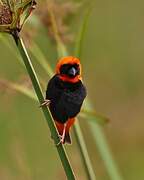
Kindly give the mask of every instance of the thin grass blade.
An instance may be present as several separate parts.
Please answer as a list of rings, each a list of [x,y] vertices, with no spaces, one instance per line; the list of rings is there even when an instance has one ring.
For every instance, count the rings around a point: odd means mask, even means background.
[[[103,131],[98,123],[92,123],[92,121],[94,121],[98,122],[100,121],[96,118],[98,117],[93,118],[89,117],[88,119],[92,119],[91,120],[87,122],[89,122],[90,128],[92,132],[92,134],[95,140],[95,142],[99,150],[101,156],[105,165],[107,172],[108,172],[111,179],[112,180],[122,180],[122,178],[117,166],[115,162],[109,149],[109,147],[105,137]],[[80,58],[81,58],[82,53],[82,47],[85,36],[86,29],[88,28],[87,26],[91,11],[91,7],[90,7],[87,12],[83,22],[82,25],[78,38],[76,45],[75,52],[76,56]],[[87,107],[92,111],[94,111],[94,109],[91,104],[89,99],[87,97],[86,106]]]
[[[33,41],[32,45],[29,50],[30,50],[30,51],[37,61],[49,76],[50,77],[51,77],[55,74],[54,73],[49,63],[41,50],[37,44]]]
[[[89,19],[90,16],[94,6],[93,7],[93,3],[91,3],[91,4],[88,8],[88,10],[87,10],[82,22],[82,24],[79,32],[77,38],[75,46],[75,55],[80,58],[82,54],[82,48],[84,37],[86,32]]]

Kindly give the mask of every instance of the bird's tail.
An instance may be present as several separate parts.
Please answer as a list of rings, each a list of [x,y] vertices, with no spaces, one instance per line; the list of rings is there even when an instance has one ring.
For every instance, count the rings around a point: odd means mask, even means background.
[[[65,134],[64,144],[65,143],[72,144],[71,138],[69,132]]]

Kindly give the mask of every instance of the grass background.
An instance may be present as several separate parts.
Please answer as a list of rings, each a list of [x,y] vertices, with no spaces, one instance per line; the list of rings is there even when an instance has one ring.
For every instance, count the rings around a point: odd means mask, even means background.
[[[82,53],[83,77],[88,90],[89,95],[97,112],[103,114],[111,119],[110,123],[104,127],[104,130],[113,154],[118,165],[121,173],[124,179],[129,180],[143,179],[144,175],[143,169],[144,163],[144,145],[143,140],[144,134],[143,127],[144,111],[143,113],[144,102],[144,69],[144,37],[143,33],[144,29],[143,19],[144,17],[143,8],[144,4],[142,0],[134,1],[107,1],[103,0],[95,3],[88,23],[88,27],[85,36]],[[39,110],[37,103],[24,96],[11,91],[5,91],[1,86],[0,97],[0,179],[5,180],[21,180],[58,179],[65,179],[65,177],[53,143],[50,138],[47,125],[42,114]],[[0,43],[0,57],[1,61],[0,72],[0,77],[15,81],[23,81],[22,77],[26,75],[25,69],[19,63],[17,59],[11,51],[2,43]],[[91,133],[87,127],[86,121],[80,120],[90,155],[97,174],[97,179],[104,180],[109,180],[108,175],[92,138]],[[37,42],[40,44],[41,48],[54,68],[57,60],[55,44],[51,45],[50,41],[42,30],[38,30],[40,31],[37,37]],[[78,179],[84,179],[85,177],[79,155],[76,146],[75,141],[73,136],[73,145],[66,147],[71,161]],[[71,26],[71,31],[77,31],[82,19],[82,12],[86,10],[86,6],[83,2],[83,11],[77,13],[76,17]],[[38,65],[34,62],[37,71],[42,75],[45,87],[48,79],[47,76]],[[17,54],[13,40],[10,45],[14,47]]]

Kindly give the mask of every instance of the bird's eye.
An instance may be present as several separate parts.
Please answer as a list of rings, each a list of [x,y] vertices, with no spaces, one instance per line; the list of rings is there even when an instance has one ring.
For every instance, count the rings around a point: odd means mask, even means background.
[[[63,64],[60,69],[60,74],[66,74],[69,68],[68,64]]]

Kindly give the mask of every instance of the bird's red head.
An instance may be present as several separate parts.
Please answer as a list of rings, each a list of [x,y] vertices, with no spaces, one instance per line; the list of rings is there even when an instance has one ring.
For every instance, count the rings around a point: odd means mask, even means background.
[[[81,67],[80,60],[78,58],[70,56],[66,57],[65,57],[61,59],[60,59],[56,66],[56,74],[58,74],[60,79],[64,81],[69,82],[75,83],[79,81],[80,79],[81,81]]]

